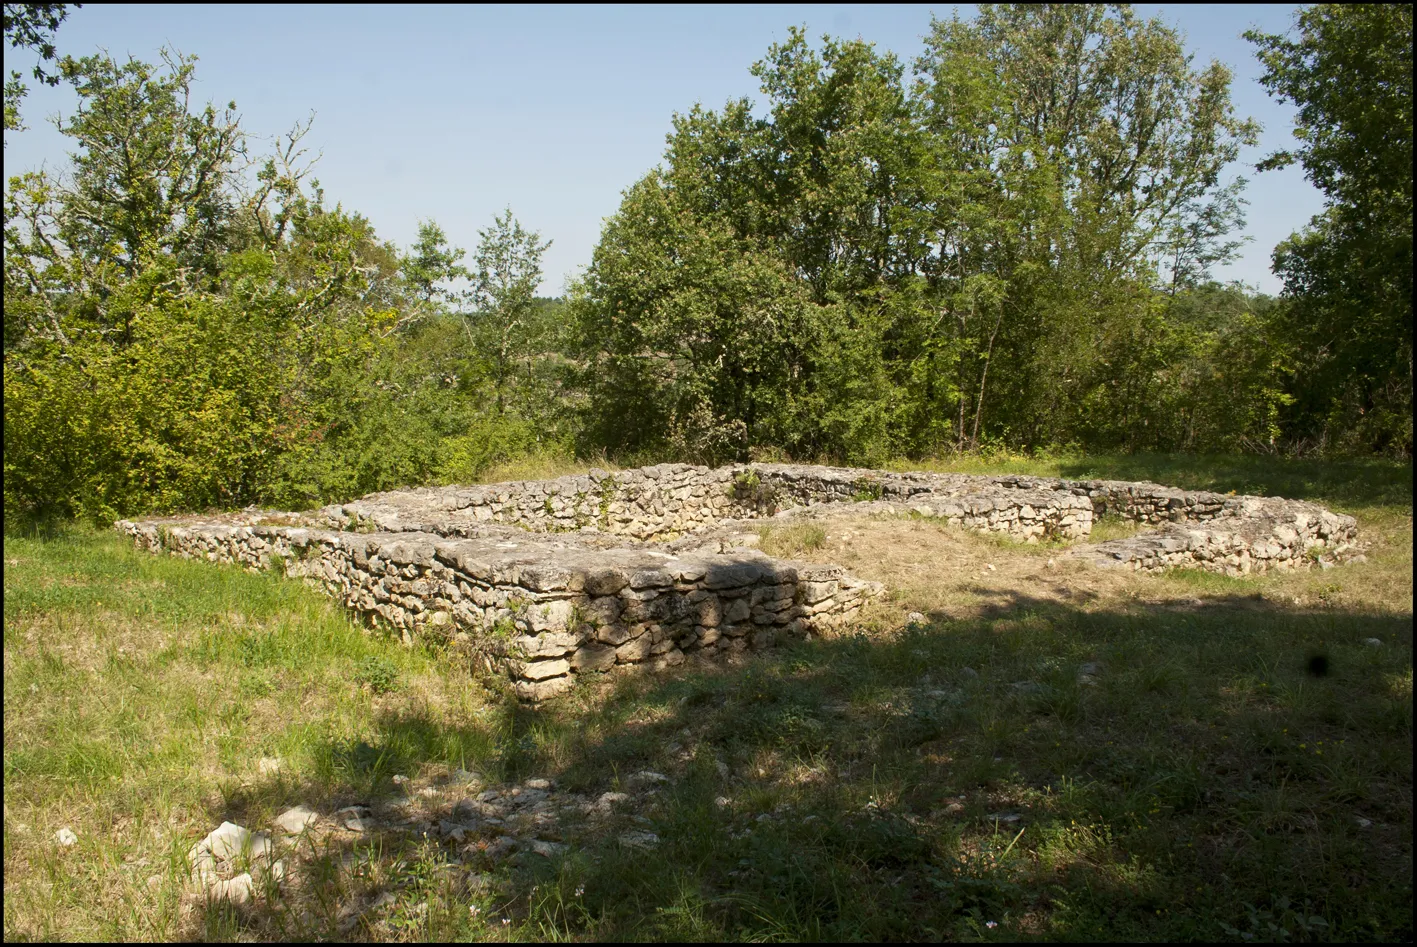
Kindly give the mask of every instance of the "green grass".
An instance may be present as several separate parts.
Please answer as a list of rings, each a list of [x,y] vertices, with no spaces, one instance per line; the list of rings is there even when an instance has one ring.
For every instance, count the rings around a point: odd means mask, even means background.
[[[1412,626],[1410,466],[1253,461],[1248,459],[1108,458],[1037,462],[1027,472],[1154,479],[1194,487],[1301,496],[1357,514],[1370,562],[1321,573],[1236,579],[1195,572],[1136,578],[1080,603],[1015,594],[1002,606],[960,618],[901,597],[846,634],[785,647],[737,667],[589,686],[539,710],[517,707],[481,685],[455,652],[414,648],[357,627],[314,590],[228,567],[137,554],[115,536],[79,530],[5,538],[5,939],[948,940],[1411,940]],[[414,835],[383,834],[311,852],[306,887],[242,911],[190,901],[179,883],[183,852],[224,819],[255,827],[296,802],[326,810],[396,795],[395,774],[426,781],[455,767],[478,771],[493,785],[537,775],[592,797],[649,768],[671,781],[633,811],[663,841],[650,851],[623,847],[611,834],[578,836],[565,856],[473,865]],[[398,902],[369,923],[341,929],[341,909],[382,889],[398,892]],[[774,532],[763,540],[800,550],[814,538]],[[67,851],[51,839],[65,825],[80,837]],[[1323,677],[1307,670],[1319,653],[1330,662]],[[280,772],[261,774],[261,758],[280,758]]]

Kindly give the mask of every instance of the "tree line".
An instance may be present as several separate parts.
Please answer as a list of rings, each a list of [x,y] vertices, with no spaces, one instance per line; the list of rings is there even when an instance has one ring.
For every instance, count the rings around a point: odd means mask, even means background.
[[[1213,281],[1212,268],[1234,257],[1244,205],[1235,159],[1259,128],[1233,111],[1227,67],[1194,68],[1175,29],[1119,6],[989,6],[972,19],[933,20],[923,54],[909,65],[861,40],[809,39],[797,29],[752,67],[765,97],[675,115],[663,162],[626,191],[586,270],[558,300],[536,298],[546,241],[506,211],[481,230],[471,258],[429,220],[407,250],[380,239],[368,219],[325,198],[303,145],[307,121],[263,149],[241,126],[236,106],[193,102],[194,58],[164,50],[160,64],[55,54],[64,5],[4,5],[7,43],[37,55],[36,79],[72,84],[80,106],[58,126],[74,145],[64,173],[28,172],[8,179],[5,202],[5,500],[8,513],[93,516],[262,504],[300,508],[397,486],[473,479],[495,463],[531,453],[706,462],[775,455],[866,464],[996,446],[1035,449],[1411,453],[1411,7],[1322,5],[1302,11],[1294,38],[1252,34],[1271,92],[1300,104],[1300,148],[1268,158],[1267,167],[1298,160],[1329,200],[1325,213],[1275,251],[1281,298]],[[22,76],[6,81],[6,133],[21,130]]]

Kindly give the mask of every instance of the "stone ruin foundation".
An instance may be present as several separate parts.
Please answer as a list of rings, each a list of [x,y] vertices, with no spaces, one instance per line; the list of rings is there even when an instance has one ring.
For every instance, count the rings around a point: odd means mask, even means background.
[[[847,575],[841,567],[773,559],[757,551],[757,525],[875,513],[916,515],[1027,541],[1087,539],[1095,518],[1105,512],[1157,527],[1151,532],[1070,550],[1098,565],[1150,572],[1183,565],[1232,575],[1308,566],[1320,555],[1339,557],[1353,545],[1357,522],[1304,501],[1183,491],[1145,482],[888,472],[819,466],[753,463],[713,468],[672,464],[535,481],[392,491],[304,513],[264,512],[119,521],[115,527],[146,549],[282,572],[318,584],[352,611],[400,630],[406,642],[423,633],[455,638],[507,673],[518,696],[535,702],[564,693],[584,671],[660,670],[690,661],[710,661],[850,622],[883,586]]]

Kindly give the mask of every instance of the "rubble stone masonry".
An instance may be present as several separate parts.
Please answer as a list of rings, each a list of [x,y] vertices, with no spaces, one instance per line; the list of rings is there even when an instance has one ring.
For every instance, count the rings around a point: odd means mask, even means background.
[[[772,646],[781,636],[803,636],[851,621],[882,586],[850,577],[838,566],[775,560],[757,551],[753,520],[789,521],[875,513],[912,514],[1025,540],[1085,540],[1097,515],[1111,513],[1159,528],[1130,538],[1073,549],[1101,565],[1152,571],[1183,565],[1231,574],[1308,566],[1320,550],[1339,555],[1356,537],[1356,521],[1306,502],[1177,490],[1150,483],[916,473],[784,464],[743,464],[714,468],[666,464],[612,473],[600,470],[552,480],[392,491],[305,513],[264,512],[119,521],[115,527],[151,551],[273,569],[317,583],[350,609],[401,631],[407,641],[422,633],[453,637],[510,674],[517,695],[536,702],[565,692],[583,671],[656,670]]]

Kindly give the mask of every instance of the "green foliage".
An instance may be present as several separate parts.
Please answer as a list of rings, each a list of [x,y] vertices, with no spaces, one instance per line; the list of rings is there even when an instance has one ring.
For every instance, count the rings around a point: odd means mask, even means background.
[[[1275,253],[1287,289],[1280,301],[1207,281],[1210,268],[1234,254],[1243,183],[1226,172],[1256,127],[1233,113],[1224,65],[1192,66],[1174,29],[1118,6],[983,6],[974,20],[933,20],[922,57],[908,65],[858,39],[811,42],[795,28],[752,67],[767,101],[758,114],[746,99],[676,115],[664,162],[629,189],[568,300],[535,298],[546,242],[506,211],[481,232],[470,259],[430,220],[406,252],[380,240],[368,219],[326,200],[304,152],[305,122],[256,157],[235,108],[194,103],[195,58],[164,50],[159,66],[102,55],[59,59],[52,43],[63,5],[6,5],[6,42],[39,53],[38,80],[69,82],[80,104],[56,126],[74,145],[69,168],[10,177],[5,198],[4,362],[6,515],[92,517],[265,504],[303,508],[398,486],[479,479],[498,466],[571,454],[716,464],[755,457],[831,459],[867,465],[955,452],[1012,449],[1259,451],[1309,447],[1411,454],[1411,7],[1314,7],[1300,15],[1298,39],[1256,35],[1270,90],[1299,104],[1302,148],[1270,158],[1267,167],[1298,159],[1331,200],[1326,213]],[[6,130],[17,127],[18,74],[6,93]],[[734,485],[745,501],[768,510],[771,492]],[[609,522],[607,493],[585,518]]]
[[[98,521],[136,513],[269,504],[297,509],[436,478],[472,480],[492,465],[529,454],[564,454],[564,438],[548,420],[555,400],[555,371],[540,365],[538,331],[556,322],[557,302],[533,299],[541,244],[507,217],[489,232],[477,258],[482,300],[506,316],[500,349],[472,330],[479,319],[450,314],[451,282],[471,275],[435,223],[426,222],[408,255],[379,240],[366,218],[326,204],[317,182],[308,187],[300,143],[309,126],[297,125],[257,167],[254,187],[242,177],[248,142],[229,107],[189,109],[194,59],[164,52],[164,68],[102,56],[63,60],[62,71],[80,97],[80,109],[59,128],[77,143],[73,166],[63,179],[36,172],[11,179],[5,200],[5,495],[7,516],[82,515]]]
[[[448,297],[452,292],[441,285],[450,280],[470,278],[471,273],[458,262],[465,256],[465,251],[449,245],[443,230],[432,220],[419,223],[417,242],[402,263],[403,273],[417,299],[430,306]]]
[[[355,671],[355,680],[375,694],[385,694],[400,688],[400,672],[398,666],[388,659],[378,655],[369,655],[360,662]]]
[[[50,72],[46,65],[56,59],[57,52],[53,42],[55,32],[68,15],[67,4],[41,3],[30,4],[5,3],[3,13],[4,42],[13,50],[28,49],[40,56],[32,71],[33,78],[52,86],[59,85],[60,77]],[[19,112],[20,103],[27,93],[19,72],[12,69],[4,84],[4,128],[5,132],[23,130]],[[83,4],[74,4],[79,9]]]
[[[463,316],[470,336],[478,346],[489,353],[490,372],[498,415],[506,413],[509,386],[519,367],[531,372],[530,359],[547,325],[537,318],[534,293],[541,280],[541,258],[551,241],[541,242],[537,233],[526,231],[507,208],[504,214],[496,217],[492,226],[479,232],[480,241],[471,274],[472,286],[469,297],[475,313]]]
[[[883,494],[883,486],[879,481],[869,478],[862,478],[852,483],[853,493],[851,498],[852,502],[863,502],[879,500]]]
[[[584,444],[632,455],[665,453],[703,462],[743,459],[760,447],[867,463],[987,443],[1048,443],[1060,425],[1100,444],[1147,443],[1170,361],[1150,340],[1168,332],[1168,300],[1204,283],[1206,270],[1233,253],[1241,183],[1221,176],[1257,127],[1232,115],[1226,68],[1192,69],[1174,30],[1118,7],[986,7],[975,21],[935,21],[910,82],[901,63],[864,42],[824,39],[819,51],[796,29],[752,68],[767,98],[767,115],[757,118],[746,100],[676,116],[664,164],[627,191],[572,299],[586,394]]]
[[[728,496],[740,504],[768,514],[775,513],[777,509],[777,490],[771,483],[764,483],[756,470],[749,469],[735,474],[732,482],[728,488]]]
[[[1297,39],[1249,31],[1267,73],[1260,80],[1275,96],[1298,104],[1297,152],[1279,151],[1260,165],[1263,170],[1300,161],[1309,179],[1327,196],[1327,210],[1275,250],[1274,263],[1290,302],[1277,326],[1294,342],[1299,359],[1293,385],[1295,405],[1287,420],[1296,435],[1343,448],[1410,456],[1412,448],[1412,351],[1413,137],[1412,114],[1413,26],[1411,5],[1317,4],[1297,15]]]

